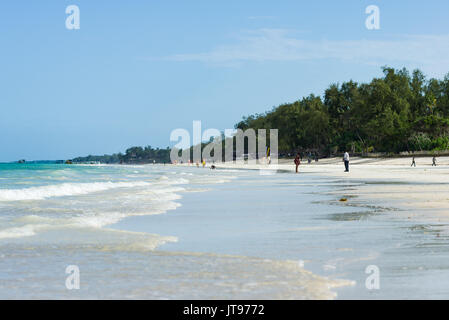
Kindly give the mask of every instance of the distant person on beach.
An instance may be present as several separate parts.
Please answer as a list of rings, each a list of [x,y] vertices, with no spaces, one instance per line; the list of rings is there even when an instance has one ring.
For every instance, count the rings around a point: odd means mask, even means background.
[[[343,158],[344,163],[345,167],[345,172],[349,172],[349,156],[348,152],[345,152]]]
[[[437,157],[433,156],[432,161],[432,166],[436,166],[436,158]]]
[[[412,159],[411,168],[412,166],[416,167],[415,157],[413,157]]]
[[[294,162],[296,166],[296,173],[298,173],[298,168],[300,164],[300,154],[298,153],[295,158],[294,161]]]

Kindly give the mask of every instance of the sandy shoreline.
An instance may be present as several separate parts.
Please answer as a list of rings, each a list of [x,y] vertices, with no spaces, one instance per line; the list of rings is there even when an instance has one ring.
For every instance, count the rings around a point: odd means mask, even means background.
[[[278,243],[276,237],[267,241],[261,248],[275,247],[283,253],[282,259],[300,259],[306,262],[305,268],[315,274],[333,279],[347,279],[355,281],[355,285],[335,289],[340,299],[389,299],[397,297],[410,298],[430,297],[428,292],[432,292],[432,297],[447,297],[447,284],[434,280],[443,278],[442,273],[448,271],[446,245],[449,233],[448,195],[449,185],[446,180],[449,175],[449,157],[437,157],[437,167],[432,167],[432,157],[415,159],[417,167],[410,167],[411,158],[381,159],[351,158],[350,173],[345,173],[341,158],[322,159],[317,163],[301,163],[299,175],[294,173],[293,159],[281,160],[278,165],[231,163],[216,163],[217,171],[258,170],[263,174],[277,169],[282,172],[271,177],[262,177],[245,189],[244,202],[262,206],[250,212],[262,211],[269,207],[268,211],[274,212],[272,223],[282,223],[285,212],[291,212],[292,219],[287,222],[293,228],[277,233],[275,228],[257,240],[259,244],[267,239],[267,235],[275,235],[286,241]],[[367,265],[377,265],[382,271],[382,291],[370,292],[365,286]],[[209,198],[216,197],[215,204],[223,200],[223,190],[228,189],[229,198],[223,202],[230,206],[236,201],[233,196],[242,190],[231,184],[225,184],[213,193],[208,194]],[[244,217],[250,218],[238,201],[232,209],[219,211],[218,217],[228,216],[228,212],[245,212]],[[191,213],[187,204],[183,210],[175,212],[180,218]],[[247,239],[228,236],[227,240],[236,242],[248,243]],[[314,207],[331,204],[335,207],[327,212],[325,207]],[[214,173],[208,168],[204,169],[200,166],[197,171]],[[204,203],[204,196],[198,195],[199,203]],[[222,249],[221,237],[215,244]],[[341,198],[347,198],[347,202],[337,202]],[[315,196],[323,197],[323,201],[317,201]],[[190,206],[197,213],[196,204]],[[213,219],[206,228],[215,224]],[[260,217],[252,216],[251,222]],[[239,227],[242,217],[238,215]],[[270,207],[270,202],[279,204]]]
[[[449,221],[449,173],[449,157],[437,157],[437,167],[432,167],[432,157],[416,157],[416,167],[411,167],[411,158],[391,158],[383,159],[361,158],[352,158],[350,162],[350,173],[344,172],[344,167],[341,158],[322,159],[318,162],[313,162],[309,164],[305,161],[300,164],[298,178],[301,179],[301,175],[310,174],[325,176],[330,178],[345,179],[351,182],[363,182],[355,188],[352,188],[346,192],[359,197],[374,200],[378,202],[386,202],[404,210],[407,218],[422,218],[434,221]],[[233,163],[225,163],[215,164],[218,169],[230,168],[237,169],[261,169],[263,174],[277,169],[286,172],[294,172],[295,168],[292,160],[281,159],[277,165]]]

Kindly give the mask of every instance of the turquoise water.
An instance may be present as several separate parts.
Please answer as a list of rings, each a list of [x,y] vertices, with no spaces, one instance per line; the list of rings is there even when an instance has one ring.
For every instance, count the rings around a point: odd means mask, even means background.
[[[34,235],[40,230],[46,230],[51,227],[66,225],[85,227],[102,227],[118,221],[131,215],[146,215],[163,213],[180,205],[174,201],[181,197],[177,193],[186,190],[181,185],[188,183],[195,183],[193,179],[187,180],[183,177],[187,174],[173,170],[167,170],[162,166],[104,166],[49,164],[0,164],[0,216],[1,222],[0,239]],[[206,182],[212,178],[203,171],[201,176],[201,181]],[[222,180],[227,179],[223,174]]]
[[[367,182],[343,179],[332,179],[310,175],[282,173],[270,176],[260,175],[258,171],[236,170],[212,170],[205,168],[154,165],[132,166],[21,164],[0,164],[0,298],[63,299],[95,298],[164,299],[226,299],[249,298],[253,299],[410,298],[447,298],[449,294],[449,239],[435,233],[448,226],[419,223],[402,218],[399,210],[386,203],[371,203],[351,196],[352,190]],[[380,268],[381,286],[379,290],[368,290],[365,285],[366,269],[371,264]],[[77,265],[80,271],[80,289],[67,290],[65,269],[70,265]],[[342,194],[350,200],[343,204],[338,201]]]
[[[131,217],[166,217],[180,208],[184,200],[192,195],[199,195],[206,206],[197,208],[197,212],[207,216],[214,212],[218,212],[223,203],[208,202],[208,193],[220,185],[234,186],[238,195],[244,197],[245,179],[259,177],[258,172],[239,170],[212,170],[205,168],[150,165],[144,166],[38,165],[9,164],[0,166],[0,267],[1,273],[0,298],[153,298],[160,299],[183,298],[333,298],[336,294],[330,288],[347,284],[343,281],[319,277],[303,269],[297,262],[249,254],[239,249],[223,254],[217,247],[205,252],[194,246],[164,250],[166,244],[179,242],[190,230],[178,231],[186,225],[185,218],[174,220],[171,228],[152,231],[135,229],[144,225],[156,229],[163,226],[156,221],[132,222]],[[81,275],[80,290],[68,290],[65,285],[65,268],[70,265],[78,265]],[[230,233],[223,216],[215,220],[222,236]],[[207,228],[198,233],[204,243],[210,241]]]

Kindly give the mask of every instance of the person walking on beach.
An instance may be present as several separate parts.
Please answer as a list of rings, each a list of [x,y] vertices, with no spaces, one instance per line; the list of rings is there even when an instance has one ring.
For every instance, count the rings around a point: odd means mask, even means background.
[[[436,158],[437,157],[433,156],[432,161],[432,166],[436,166]]]
[[[300,164],[300,154],[298,153],[295,158],[294,161],[294,162],[296,166],[296,173],[298,173],[298,168]]]
[[[413,156],[412,160],[411,167],[413,166],[416,167],[415,157]]]
[[[348,152],[345,152],[343,158],[344,163],[345,167],[345,171],[343,172],[349,172],[349,156]]]

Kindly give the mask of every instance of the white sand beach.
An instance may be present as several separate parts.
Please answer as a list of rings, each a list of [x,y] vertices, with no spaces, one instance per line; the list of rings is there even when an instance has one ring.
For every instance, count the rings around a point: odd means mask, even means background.
[[[309,164],[304,158],[299,167],[298,179],[301,175],[310,174],[368,182],[356,188],[351,189],[350,194],[364,198],[374,199],[384,202],[391,202],[402,208],[410,210],[420,209],[421,212],[426,212],[426,218],[442,221],[449,221],[449,213],[445,210],[449,209],[449,157],[437,157],[437,166],[432,166],[432,157],[415,157],[416,167],[411,167],[412,157],[396,158],[354,158],[350,162],[350,173],[344,172],[344,166],[341,158],[335,158],[321,159],[317,162],[313,161]],[[278,164],[266,165],[262,164],[254,165],[241,163],[224,163],[217,165],[217,168],[231,168],[271,170],[295,171],[295,166],[292,159],[280,159]],[[417,217],[417,213],[411,213],[408,217]]]
[[[296,261],[315,274],[330,280],[342,280],[353,281],[353,285],[346,285],[333,289],[339,299],[383,299],[444,298],[448,296],[446,276],[449,267],[446,263],[449,238],[449,214],[447,214],[449,157],[437,157],[437,167],[432,167],[432,157],[415,157],[416,167],[410,167],[412,158],[390,158],[380,159],[351,157],[349,173],[344,172],[344,166],[341,158],[322,159],[317,162],[302,161],[299,174],[295,174],[293,159],[281,159],[277,165],[237,163],[215,163],[217,170],[209,170],[211,163],[207,163],[205,168],[188,165],[178,165],[173,169],[216,175],[239,175],[238,179],[216,186],[208,186],[209,192],[184,194],[180,208],[166,216],[137,217],[124,220],[118,227],[128,230],[178,236],[179,242],[165,245],[163,250],[209,252]],[[366,274],[365,268],[370,265],[378,266],[381,271],[381,289],[372,291],[365,287]],[[283,295],[287,292],[279,289],[278,293]],[[295,293],[293,298],[304,297]]]

